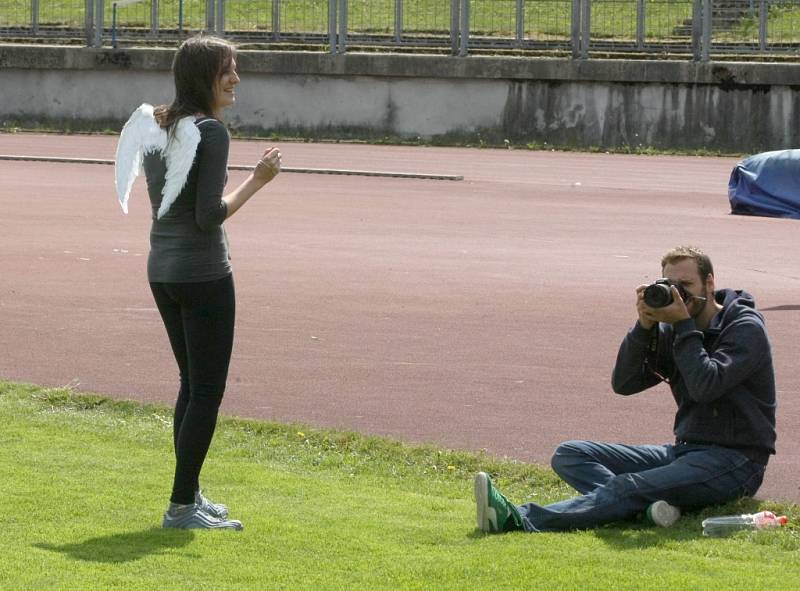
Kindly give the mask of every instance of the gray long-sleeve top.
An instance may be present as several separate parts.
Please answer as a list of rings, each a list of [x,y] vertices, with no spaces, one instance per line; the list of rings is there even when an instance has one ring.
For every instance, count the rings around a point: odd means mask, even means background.
[[[151,249],[148,260],[148,280],[152,283],[191,283],[217,280],[231,274],[227,241],[222,224],[227,216],[227,205],[221,200],[227,179],[227,165],[230,137],[224,125],[215,119],[201,118],[196,121],[201,137],[192,166],[183,189],[167,212],[159,220],[156,214],[161,203],[167,164],[159,151],[144,156],[143,163],[153,215],[150,236]]]

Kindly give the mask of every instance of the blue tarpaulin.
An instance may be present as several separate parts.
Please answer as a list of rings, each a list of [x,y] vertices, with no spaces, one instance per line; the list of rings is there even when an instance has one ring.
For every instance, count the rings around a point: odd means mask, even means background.
[[[728,194],[732,213],[736,214],[800,219],[800,149],[767,152],[754,155],[743,160],[734,167],[729,181]]]

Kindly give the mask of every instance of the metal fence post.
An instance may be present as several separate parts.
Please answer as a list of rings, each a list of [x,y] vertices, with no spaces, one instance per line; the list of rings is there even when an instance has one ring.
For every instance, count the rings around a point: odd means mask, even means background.
[[[216,28],[215,31],[218,36],[224,36],[225,30],[225,0],[217,0]]]
[[[459,57],[465,57],[468,53],[470,21],[470,4],[469,0],[462,0],[460,11],[460,38]]]
[[[328,23],[329,45],[329,52],[333,54],[337,53],[337,6],[338,0],[328,0]]]
[[[85,17],[84,21],[85,33],[85,39],[87,47],[92,47],[93,43],[94,15],[94,0],[85,0],[84,7],[85,5]]]
[[[36,36],[39,32],[39,0],[31,0],[31,23],[32,33]]]
[[[516,43],[517,47],[521,47],[523,43],[525,34],[525,23],[524,0],[516,0]]]
[[[117,2],[112,2],[111,6],[112,8],[111,34],[111,45],[115,50],[118,46],[117,39]]]
[[[151,30],[150,32],[151,36],[155,37],[158,35],[159,25],[159,0],[152,0],[151,7],[151,13],[150,18]]]
[[[709,61],[710,57],[710,50],[712,34],[712,23],[713,13],[712,0],[703,0],[702,38],[701,51],[701,61]]]
[[[461,7],[460,0],[451,0],[451,20],[450,25],[451,51],[452,55],[458,55],[459,49],[459,41],[460,5]]]
[[[767,0],[760,0],[759,5],[759,47],[761,51],[766,51],[768,43],[768,4]]]
[[[571,32],[571,40],[572,56],[575,60],[580,57],[580,52],[581,40],[580,36],[581,28],[581,10],[582,0],[572,0]]]
[[[348,4],[347,0],[340,0],[339,6],[338,25],[338,53],[345,53],[347,46],[348,13]]]
[[[702,8],[703,0],[694,0],[692,8],[692,22],[691,37],[692,53],[694,61],[700,61],[702,56]]]
[[[215,10],[216,0],[206,0],[206,30],[210,32],[216,31],[216,25]]]
[[[580,55],[581,59],[588,59],[588,52],[590,43],[591,31],[591,0],[582,0],[581,15],[581,44]]]
[[[398,44],[402,42],[403,32],[403,27],[404,11],[403,0],[395,0],[395,16],[394,29],[395,40]]]
[[[280,39],[281,29],[281,0],[272,0],[272,28],[273,38],[276,42]]]
[[[95,16],[94,47],[99,48],[103,46],[103,40],[102,40],[104,28],[104,4],[103,0],[95,0],[95,11],[94,9]]]
[[[644,49],[645,30],[646,17],[645,13],[646,9],[645,0],[637,0],[637,30],[636,35],[637,49],[642,50]]]

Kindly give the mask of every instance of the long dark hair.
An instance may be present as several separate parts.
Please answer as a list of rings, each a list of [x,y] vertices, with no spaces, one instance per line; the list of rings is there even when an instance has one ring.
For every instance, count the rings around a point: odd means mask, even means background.
[[[214,91],[219,79],[235,57],[235,47],[225,40],[212,36],[200,34],[192,37],[183,42],[175,54],[172,67],[175,86],[175,97],[171,105],[161,105],[155,109],[154,114],[160,126],[169,132],[178,119],[198,113],[203,113],[210,116],[218,116],[214,111]]]

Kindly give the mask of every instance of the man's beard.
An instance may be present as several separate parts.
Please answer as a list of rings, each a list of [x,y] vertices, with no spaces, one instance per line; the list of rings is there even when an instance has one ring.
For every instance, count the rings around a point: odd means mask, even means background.
[[[690,312],[690,316],[695,320],[704,311],[706,306],[708,302],[708,291],[705,287],[701,295],[696,297],[701,297],[705,300],[692,299],[693,303],[697,306],[697,312]]]

